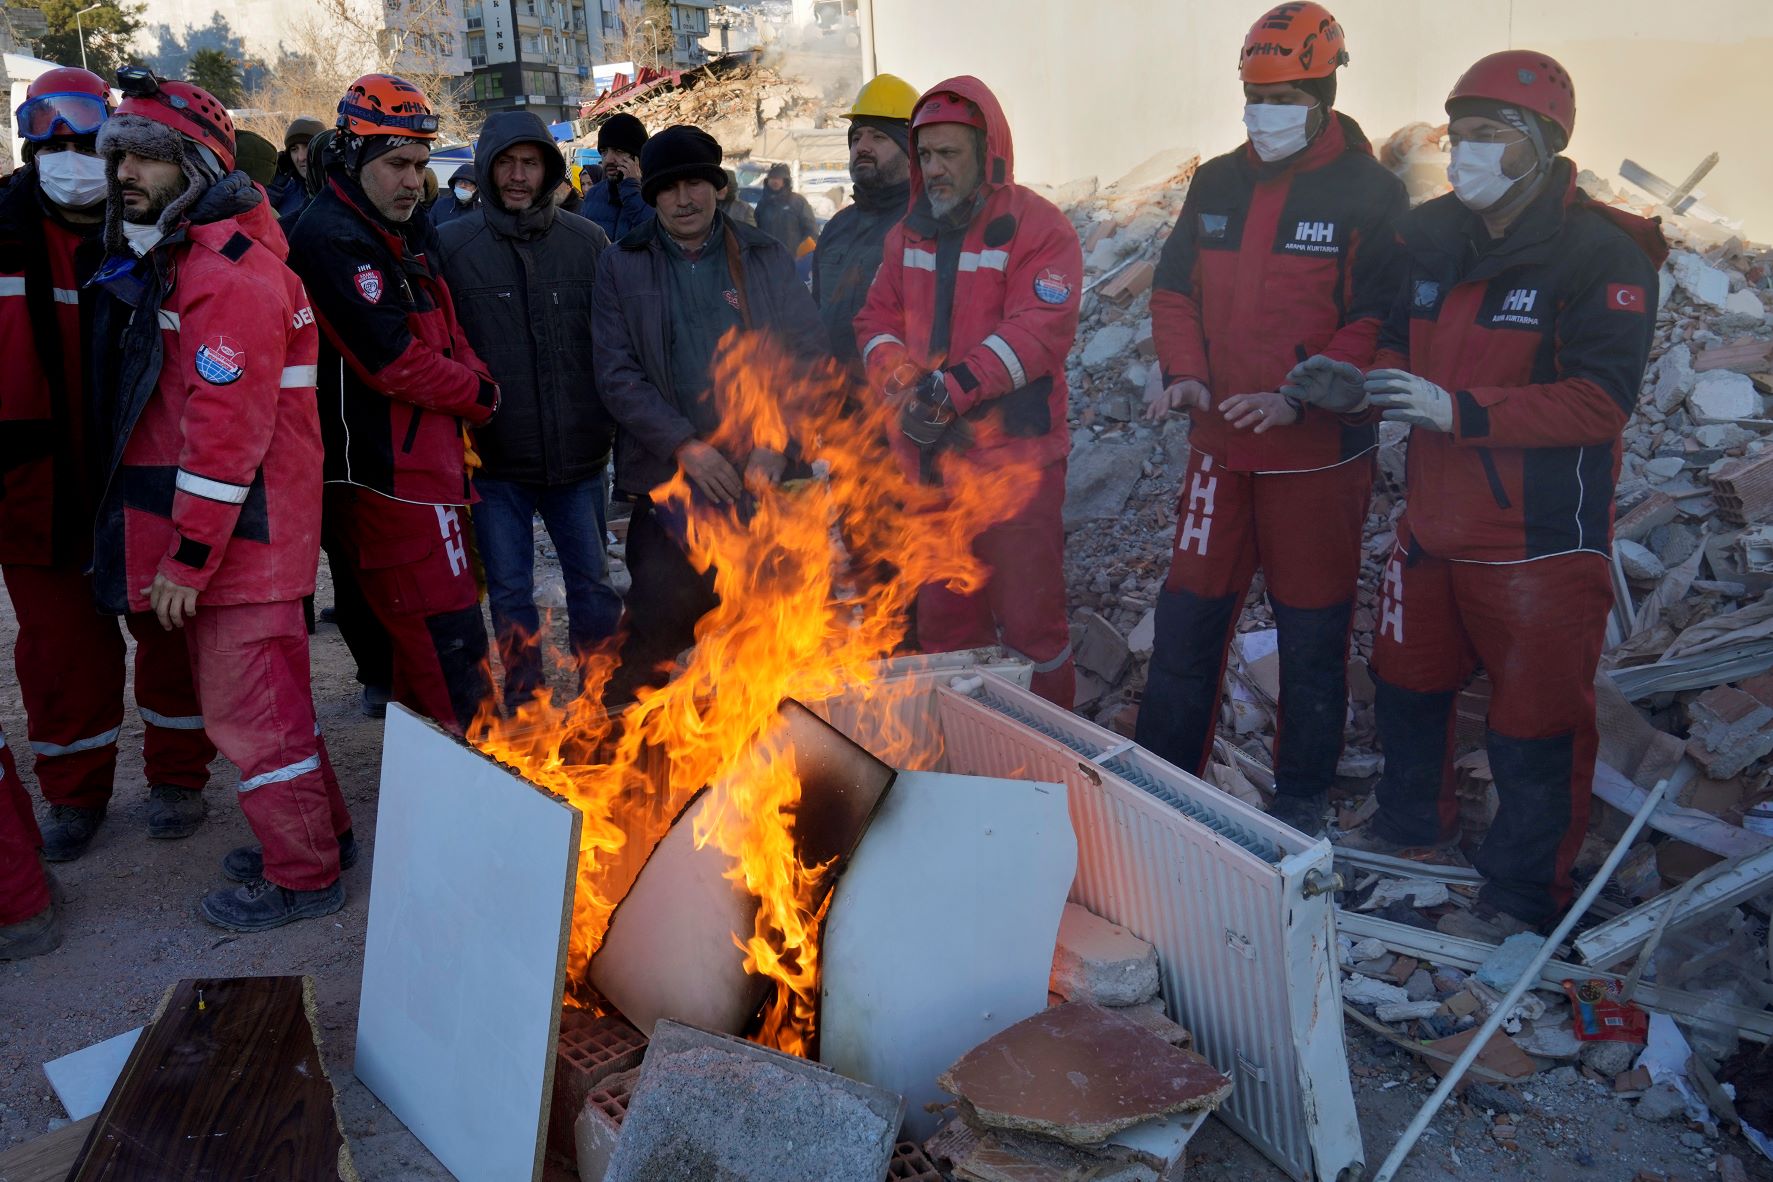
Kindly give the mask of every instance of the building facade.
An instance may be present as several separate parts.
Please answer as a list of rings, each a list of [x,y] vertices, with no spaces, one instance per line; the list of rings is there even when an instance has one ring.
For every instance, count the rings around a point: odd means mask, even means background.
[[[470,98],[485,112],[528,107],[550,123],[575,118],[583,93],[589,89],[591,68],[602,47],[606,0],[463,0],[464,41],[471,78]]]

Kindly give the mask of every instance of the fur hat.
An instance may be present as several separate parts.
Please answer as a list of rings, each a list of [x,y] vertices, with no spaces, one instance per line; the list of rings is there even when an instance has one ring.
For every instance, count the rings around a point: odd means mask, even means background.
[[[106,212],[105,242],[113,253],[127,250],[122,230],[123,212],[117,169],[122,156],[127,153],[178,165],[186,181],[185,190],[162,210],[156,226],[167,235],[179,225],[187,211],[227,172],[212,150],[166,125],[137,115],[119,113],[108,118],[98,132],[97,149],[105,159],[109,194]]]

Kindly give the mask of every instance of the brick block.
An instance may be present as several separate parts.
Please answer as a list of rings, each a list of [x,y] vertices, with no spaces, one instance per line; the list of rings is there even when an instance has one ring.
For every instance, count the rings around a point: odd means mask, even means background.
[[[647,1038],[624,1019],[614,1014],[600,1017],[581,1010],[568,1010],[563,1014],[557,1049],[549,1122],[548,1147],[555,1152],[570,1156],[573,1152],[576,1121],[591,1091],[611,1076],[639,1067],[646,1051]]]

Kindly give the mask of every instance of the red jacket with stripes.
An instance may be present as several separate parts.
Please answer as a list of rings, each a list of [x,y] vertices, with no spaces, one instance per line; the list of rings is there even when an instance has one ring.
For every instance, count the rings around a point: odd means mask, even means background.
[[[1044,466],[1063,459],[1069,450],[1066,360],[1076,337],[1082,286],[1082,245],[1068,219],[1054,204],[1013,182],[1013,148],[1009,128],[994,94],[978,79],[962,76],[932,88],[958,93],[978,106],[987,121],[984,182],[970,218],[963,225],[934,219],[916,156],[911,161],[912,212],[885,237],[883,260],[854,326],[869,380],[877,389],[906,361],[924,370],[943,369],[952,403],[973,428],[973,446],[959,453],[965,461],[988,466],[1021,463]],[[893,444],[908,472],[917,472],[918,451],[909,441],[896,435]]]
[[[1296,159],[1265,165],[1248,144],[1202,165],[1189,188],[1182,212],[1163,249],[1151,300],[1153,334],[1166,385],[1188,379],[1202,382],[1212,394],[1212,407],[1192,412],[1191,443],[1231,470],[1265,472],[1311,471],[1343,463],[1375,446],[1375,429],[1309,406],[1301,423],[1259,434],[1229,427],[1216,407],[1237,394],[1276,392],[1295,363],[1317,353],[1365,367],[1402,279],[1403,257],[1395,239],[1394,220],[1408,208],[1403,184],[1376,161],[1357,124],[1339,113]]]
[[[1620,435],[1636,403],[1652,343],[1660,266],[1668,251],[1658,224],[1590,201],[1574,184],[1574,165],[1560,159],[1552,184],[1501,240],[1491,241],[1480,219],[1450,195],[1426,203],[1399,221],[1409,258],[1409,278],[1381,336],[1376,366],[1407,369],[1441,386],[1454,397],[1454,432],[1413,428],[1408,448],[1406,510],[1398,537],[1435,557],[1501,564],[1580,551],[1610,553],[1614,491],[1621,458]]]
[[[41,193],[34,169],[26,167],[0,193],[0,357],[5,361],[5,377],[0,382],[0,565],[83,567],[90,553],[95,476],[87,445],[85,343],[89,338],[96,293],[81,288],[100,262],[99,226],[75,227],[56,218]]]
[[[117,458],[101,507],[95,549],[94,593],[113,610],[147,611],[146,589],[157,574],[199,592],[198,605],[281,602],[313,593],[319,549],[322,447],[314,392],[319,333],[302,284],[283,262],[288,248],[265,196],[244,210],[216,190],[247,180],[238,172],[223,180],[193,211],[196,218],[220,204],[226,215],[186,225],[136,266],[155,269],[164,285],[156,307],[152,292],[133,309],[119,303],[105,309],[125,319],[118,344],[122,359],[106,396],[117,431]]]

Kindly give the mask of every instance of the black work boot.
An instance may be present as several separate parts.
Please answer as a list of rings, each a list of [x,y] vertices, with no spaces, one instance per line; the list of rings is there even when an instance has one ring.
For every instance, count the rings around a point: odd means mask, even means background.
[[[310,891],[296,891],[281,887],[261,878],[245,884],[212,892],[202,900],[199,909],[203,917],[215,926],[238,932],[254,932],[272,929],[301,919],[324,916],[338,911],[344,903],[345,895],[342,883],[336,880],[328,887]]]
[[[386,686],[364,685],[360,693],[360,712],[368,718],[380,720],[385,718],[388,704],[391,699],[391,690]]]
[[[106,815],[106,807],[87,808],[68,805],[53,805],[50,811],[51,823],[42,830],[43,841],[42,856],[47,862],[64,862],[76,859],[83,855],[91,843]]]
[[[0,961],[20,960],[45,954],[59,947],[63,939],[63,930],[54,901],[37,914],[15,924],[0,926]]]
[[[261,846],[244,846],[232,850],[222,858],[221,867],[224,875],[231,880],[240,883],[250,883],[263,877],[263,854]],[[358,847],[352,830],[348,830],[338,838],[340,872],[352,867],[358,859]]]
[[[1328,792],[1320,792],[1308,795],[1277,793],[1269,807],[1269,812],[1272,817],[1309,837],[1323,836],[1327,829],[1325,815],[1329,807]]]
[[[201,825],[205,815],[205,806],[200,790],[164,785],[155,785],[150,790],[148,810],[148,837],[155,839],[178,839],[188,837]]]

